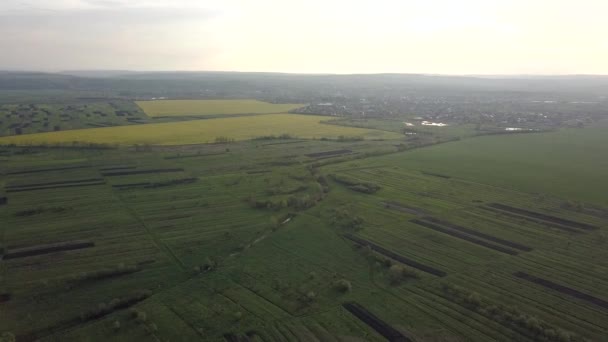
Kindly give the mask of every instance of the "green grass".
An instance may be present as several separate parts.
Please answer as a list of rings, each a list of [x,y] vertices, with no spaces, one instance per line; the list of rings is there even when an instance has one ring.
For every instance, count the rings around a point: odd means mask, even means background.
[[[488,136],[440,145],[392,156],[371,160],[370,163],[382,163],[393,161],[405,168],[423,171],[430,171],[483,183],[524,191],[550,194],[569,199],[607,205],[608,183],[605,178],[608,173],[608,159],[603,156],[608,156],[608,135],[603,128],[590,128],[588,129],[568,129],[557,132],[534,134]]]
[[[198,116],[212,115],[253,114],[282,113],[304,106],[301,104],[275,104],[249,99],[241,99],[239,100],[167,100],[137,101],[136,104],[141,107],[146,114],[151,117],[172,116]]]

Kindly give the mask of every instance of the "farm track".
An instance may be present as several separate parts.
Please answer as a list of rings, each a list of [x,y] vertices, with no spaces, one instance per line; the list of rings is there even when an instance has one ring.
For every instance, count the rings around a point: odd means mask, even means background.
[[[175,263],[182,271],[186,271],[186,266],[182,262],[164,242],[153,232],[139,216],[136,211],[132,208],[125,202],[122,199],[118,194],[114,196],[139,224],[144,228],[148,235],[154,242],[159,249],[164,251]]]

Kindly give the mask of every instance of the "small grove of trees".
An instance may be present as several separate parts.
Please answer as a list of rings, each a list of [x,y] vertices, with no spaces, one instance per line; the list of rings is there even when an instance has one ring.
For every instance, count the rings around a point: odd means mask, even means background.
[[[526,314],[513,307],[490,303],[488,299],[484,298],[475,292],[468,291],[461,287],[450,283],[445,282],[441,284],[441,289],[445,297],[501,324],[524,330],[535,337],[536,340],[542,341],[571,342],[585,341],[584,339],[560,328],[551,326],[550,324],[535,317]]]
[[[370,262],[374,263],[378,266],[387,269],[387,275],[389,280],[392,285],[399,285],[404,281],[408,279],[419,279],[420,277],[419,273],[415,270],[411,268],[404,265],[398,263],[392,259],[391,259],[373,251],[370,246],[363,246],[362,249],[362,254],[366,256]]]
[[[330,177],[336,182],[347,186],[351,190],[360,192],[370,194],[377,192],[380,188],[377,184],[369,182],[365,182],[343,175],[331,174]]]
[[[214,143],[217,144],[224,144],[236,142],[234,138],[230,138],[226,136],[219,136],[215,138]]]
[[[282,140],[297,139],[297,137],[291,135],[286,133],[284,133],[277,136],[275,135],[269,135],[256,137],[252,140]]]
[[[300,196],[293,195],[286,198],[276,199],[258,199],[252,195],[247,198],[250,207],[257,209],[268,209],[277,211],[286,208],[293,208],[297,210],[302,210],[310,208],[316,205],[323,197],[322,193],[312,195],[308,194]]]
[[[349,231],[356,231],[361,228],[364,221],[362,218],[351,213],[347,208],[342,207],[334,210],[334,213],[332,223],[333,226]]]
[[[337,137],[337,141],[340,142],[350,142],[363,141],[364,139],[364,137],[360,136],[347,136],[341,135]]]

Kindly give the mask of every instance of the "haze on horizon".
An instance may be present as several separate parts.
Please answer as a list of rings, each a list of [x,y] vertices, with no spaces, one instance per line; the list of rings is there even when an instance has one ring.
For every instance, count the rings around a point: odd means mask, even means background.
[[[364,0],[298,1],[276,0],[47,0],[3,0],[0,4],[0,70],[147,70],[265,71],[307,73],[379,73],[384,72],[454,74],[608,74],[608,19],[608,0],[388,0],[380,1]]]

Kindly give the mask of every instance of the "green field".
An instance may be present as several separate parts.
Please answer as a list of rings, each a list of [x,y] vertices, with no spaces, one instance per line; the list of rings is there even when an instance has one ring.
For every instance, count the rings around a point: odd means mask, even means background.
[[[289,114],[264,115],[69,131],[0,138],[0,143],[36,144],[81,141],[124,144],[147,143],[159,146],[99,148],[76,145],[63,147],[0,146],[0,333],[11,331],[19,341],[235,341],[386,341],[371,323],[347,310],[355,302],[401,335],[417,342],[436,341],[604,341],[608,327],[608,207],[604,199],[607,137],[599,128],[568,130],[552,133],[475,137],[428,147],[395,132],[320,124],[321,117]],[[366,140],[276,139],[284,133],[304,138],[363,136]],[[561,291],[526,279],[520,272],[562,286]],[[230,144],[195,144],[212,141],[221,135],[238,140]],[[264,135],[275,135],[273,139],[243,140]]]
[[[337,138],[338,136],[361,137],[369,139],[398,139],[400,134],[376,130],[329,125],[318,123],[323,119],[316,116],[289,114],[269,114],[265,115],[205,120],[200,120],[121,127],[100,128],[4,137],[0,137],[0,144],[34,145],[39,144],[63,144],[75,141],[86,143],[111,144],[148,144],[171,145],[203,143],[214,142],[216,138],[221,137],[237,140],[244,140],[264,136],[287,134],[294,137],[311,139],[316,138]]]
[[[276,104],[248,99],[241,100],[167,100],[137,101],[136,104],[141,107],[146,114],[151,117],[172,116],[197,116],[220,115],[243,114],[254,114],[283,113],[304,106],[301,104]]]
[[[380,163],[397,161],[398,165],[411,169],[435,172],[482,183],[516,189],[527,192],[546,193],[567,198],[604,205],[608,205],[608,184],[606,178],[608,168],[608,143],[605,127],[585,129],[570,129],[552,133],[492,136],[466,140],[455,143],[438,145],[428,149],[413,151],[396,158],[392,156],[373,161]]]

